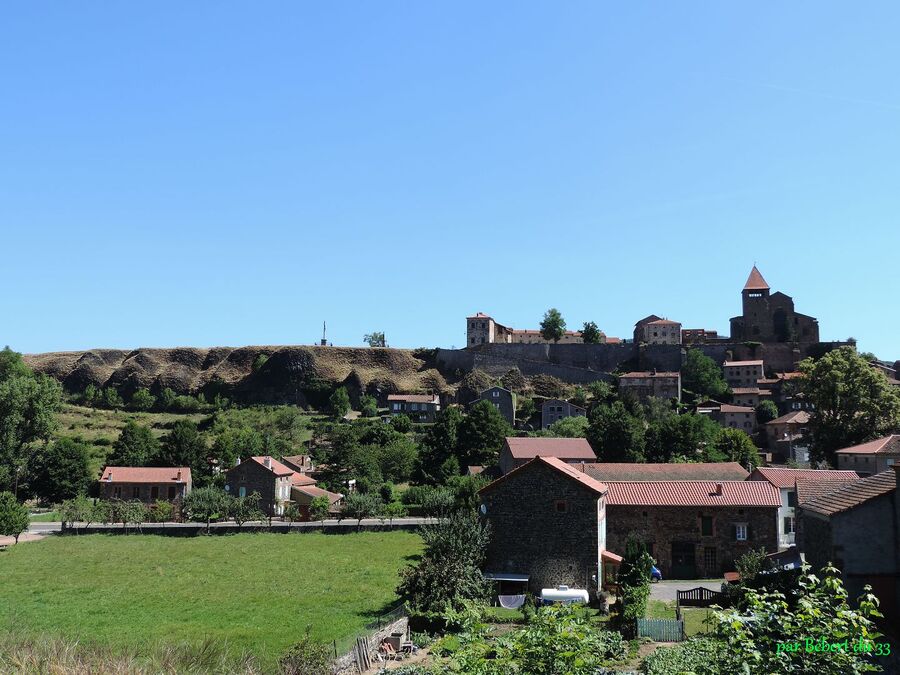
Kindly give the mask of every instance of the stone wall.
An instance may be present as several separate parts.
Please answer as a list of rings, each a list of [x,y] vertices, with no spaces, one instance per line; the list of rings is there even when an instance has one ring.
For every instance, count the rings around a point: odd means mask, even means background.
[[[406,634],[408,627],[408,617],[404,616],[389,624],[375,631],[368,636],[367,641],[370,653],[378,650],[383,640],[394,633],[401,633]],[[355,651],[351,649],[351,652],[336,659],[332,665],[332,671],[333,675],[348,675],[361,672],[357,665],[357,657]]]
[[[673,541],[693,544],[698,577],[720,577],[723,572],[733,570],[735,559],[749,550],[764,547],[769,552],[778,551],[777,507],[688,507],[626,506],[608,505],[607,510],[607,549],[620,555],[624,554],[628,536],[633,534],[652,546],[652,553],[664,578],[671,578]],[[749,524],[749,540],[742,542],[734,541],[731,526],[737,522]],[[712,516],[713,528],[711,536],[701,536],[701,516]],[[715,548],[716,560],[714,566],[706,567],[704,555],[706,548]]]
[[[484,567],[485,572],[526,574],[530,575],[529,590],[537,595],[542,589],[565,584],[576,588],[597,589],[592,577],[598,573],[598,531],[597,526],[598,494],[543,463],[534,462],[505,479],[494,488],[480,495],[487,510],[483,517],[491,527],[491,538]],[[558,502],[565,503],[565,511],[558,511]]]

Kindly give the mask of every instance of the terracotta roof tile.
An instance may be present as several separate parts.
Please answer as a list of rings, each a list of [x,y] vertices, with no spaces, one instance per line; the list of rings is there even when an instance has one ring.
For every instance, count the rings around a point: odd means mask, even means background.
[[[440,398],[436,395],[406,394],[389,394],[387,398],[388,401],[400,401],[414,403],[438,403]]]
[[[187,467],[120,467],[106,466],[103,471],[101,481],[116,483],[140,483],[187,482],[191,480],[191,470]]]
[[[837,450],[836,453],[857,454],[900,454],[900,434],[894,434],[859,445]]]
[[[870,500],[889,493],[896,489],[898,477],[893,469],[854,482],[846,483],[834,490],[818,496],[800,505],[803,510],[827,516],[831,516],[851,509]]]
[[[760,389],[757,387],[737,387],[732,389],[732,393],[735,395],[754,394],[760,394]]]
[[[574,466],[596,479],[603,482],[622,481],[653,482],[669,480],[745,480],[750,474],[738,462],[718,462],[716,463],[585,463]]]
[[[313,498],[321,496],[327,496],[331,504],[341,500],[344,496],[338,493],[334,493],[318,487],[311,485],[300,486],[294,485],[293,489],[303,494],[305,494]]]
[[[728,361],[726,360],[723,365],[726,367],[740,367],[761,366],[765,365],[763,360],[732,361]]]
[[[835,479],[797,479],[795,488],[798,503],[803,504],[822,495],[829,493],[846,484],[860,479],[858,478],[849,480]]]
[[[295,471],[291,477],[291,482],[293,486],[308,486],[315,485],[317,481],[313,478],[307,475]]]
[[[494,489],[507,481],[536,466],[543,464],[552,468],[598,494],[603,495],[608,490],[606,485],[581,472],[572,466],[555,457],[538,456],[490,483],[478,492],[482,493]]]
[[[810,416],[808,412],[804,411],[793,411],[789,413],[766,423],[767,425],[786,424],[808,424],[810,420]]]
[[[753,413],[755,408],[748,406],[742,406],[727,404],[722,404],[720,407],[720,411],[723,413]]]
[[[797,469],[782,467],[758,467],[751,473],[750,480],[765,480],[780,488],[793,488],[797,481],[836,481],[843,482],[859,480],[859,476],[855,471],[846,470]]]
[[[608,482],[607,505],[612,506],[724,506],[777,507],[781,505],[780,493],[774,486],[764,481],[686,481],[671,480],[667,481],[623,482]]]
[[[770,288],[756,266],[754,265],[750,273],[743,289],[744,290],[767,290]]]
[[[275,459],[269,456],[255,456],[250,458],[252,460],[269,470],[277,476],[291,475],[295,473],[294,471]],[[266,468],[266,460],[270,461],[270,466]]]
[[[565,459],[571,459],[596,460],[596,455],[585,438],[555,438],[539,437],[529,438],[507,437],[505,441],[505,445],[514,459],[530,459],[536,457],[557,457]]]

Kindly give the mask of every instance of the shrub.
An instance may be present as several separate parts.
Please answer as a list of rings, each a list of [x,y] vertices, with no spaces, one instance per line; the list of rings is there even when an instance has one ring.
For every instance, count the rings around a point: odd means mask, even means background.
[[[312,639],[309,626],[305,635],[300,641],[291,647],[279,661],[280,671],[283,675],[331,675],[331,656],[330,649],[324,644]]]
[[[151,522],[168,522],[172,520],[174,516],[174,505],[170,502],[161,500],[157,500],[149,509],[148,518]]]
[[[29,514],[27,508],[18,503],[14,495],[9,492],[2,492],[0,495],[0,536],[12,536],[17,544],[20,535],[29,527]]]
[[[718,664],[721,655],[727,648],[725,644],[719,640],[711,638],[693,638],[670,648],[658,649],[647,656],[642,663],[641,672],[647,675],[681,675],[689,673],[702,673],[710,675],[720,675]]]
[[[412,423],[409,417],[404,414],[399,414],[391,417],[391,425],[396,432],[407,434],[412,428]]]

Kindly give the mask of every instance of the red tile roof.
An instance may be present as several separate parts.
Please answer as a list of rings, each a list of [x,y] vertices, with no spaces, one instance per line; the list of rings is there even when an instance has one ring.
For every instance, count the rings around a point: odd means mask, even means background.
[[[846,484],[859,479],[857,478],[852,480],[832,479],[816,479],[812,480],[802,479],[797,479],[795,489],[798,503],[803,504],[823,495],[833,491]]]
[[[313,485],[308,485],[300,486],[294,485],[293,489],[314,498],[321,496],[327,496],[331,504],[341,500],[344,496],[341,494],[331,492]]]
[[[793,411],[789,413],[766,423],[767,425],[788,424],[808,424],[810,420],[810,416],[808,412],[804,411]]]
[[[838,481],[843,482],[859,480],[859,476],[855,471],[844,470],[799,469],[776,467],[758,467],[751,473],[750,480],[765,480],[779,488],[794,488],[797,481]]]
[[[103,469],[101,481],[115,483],[162,483],[166,482],[185,483],[191,481],[191,470],[187,467],[118,467],[108,466]]]
[[[756,266],[754,265],[750,273],[743,289],[744,290],[767,290],[770,288]]]
[[[752,394],[760,394],[760,389],[757,387],[737,387],[732,389],[732,393],[735,395]]]
[[[896,454],[900,453],[900,435],[894,434],[859,445],[837,450],[836,453],[857,454]]]
[[[742,406],[726,404],[722,404],[720,407],[720,411],[723,413],[753,413],[755,408],[748,406]]]
[[[572,466],[555,457],[538,456],[490,483],[478,492],[482,493],[494,489],[506,481],[536,466],[546,465],[556,470],[565,476],[574,480],[585,487],[600,495],[606,494],[607,486],[600,482],[581,472]]]
[[[828,517],[851,509],[868,501],[896,490],[897,480],[896,470],[892,469],[854,482],[846,483],[834,490],[816,497],[800,505],[803,510],[823,515]]]
[[[291,477],[291,481],[292,485],[296,487],[301,486],[308,486],[316,484],[316,480],[309,476],[295,471]]]
[[[406,394],[389,394],[387,398],[388,401],[401,401],[415,403],[437,403],[440,398],[436,395]]]
[[[269,470],[277,476],[291,475],[295,473],[293,470],[269,456],[256,456],[249,458]],[[270,466],[266,468],[266,460],[270,461]]]
[[[607,504],[611,506],[720,506],[777,507],[781,505],[780,493],[774,486],[764,481],[670,481],[616,482],[608,482]]]
[[[618,481],[632,481],[645,482],[671,480],[745,480],[750,474],[738,462],[718,462],[716,463],[582,463],[574,466],[596,479],[603,482]]]
[[[505,441],[505,445],[514,459],[530,459],[536,457],[560,457],[558,458],[592,461],[596,460],[596,455],[585,438],[559,438],[537,437],[529,438],[507,437]]]
[[[726,367],[740,367],[761,366],[764,364],[763,360],[732,361],[726,360],[723,365]]]
[[[649,322],[647,325],[681,325],[680,322],[675,321],[666,319],[660,319]]]

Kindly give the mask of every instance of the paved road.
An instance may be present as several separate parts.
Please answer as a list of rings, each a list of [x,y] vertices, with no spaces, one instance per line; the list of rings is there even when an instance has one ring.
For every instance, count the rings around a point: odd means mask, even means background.
[[[688,590],[699,587],[704,587],[716,591],[720,591],[724,579],[705,579],[703,580],[684,580],[664,581],[651,584],[651,589],[650,598],[653,599],[667,601],[672,601],[676,600],[676,592]]]
[[[418,517],[407,517],[405,518],[396,518],[391,521],[374,518],[361,520],[361,526],[384,526],[419,525],[431,523],[434,519]],[[28,532],[34,534],[44,534],[60,532],[62,528],[61,522],[32,522],[29,526]],[[355,527],[358,522],[354,519],[345,519],[340,521],[334,519],[324,521],[325,527],[334,527],[339,526],[343,528]],[[316,529],[323,527],[321,522],[306,522],[302,523],[294,523],[292,527]],[[197,526],[196,524],[168,523],[167,527]],[[267,522],[255,522],[253,523],[245,523],[245,525],[267,525]],[[280,520],[273,520],[273,525],[285,525]],[[234,523],[221,523],[220,526],[233,527]],[[121,528],[121,525],[110,525],[111,528]],[[213,523],[212,528],[216,528],[217,524]]]
[[[61,531],[62,527],[61,522],[31,522],[28,529],[28,533],[43,534]]]

